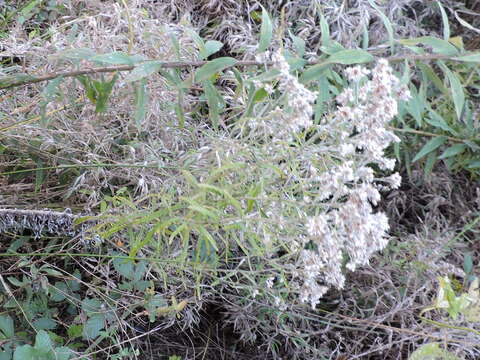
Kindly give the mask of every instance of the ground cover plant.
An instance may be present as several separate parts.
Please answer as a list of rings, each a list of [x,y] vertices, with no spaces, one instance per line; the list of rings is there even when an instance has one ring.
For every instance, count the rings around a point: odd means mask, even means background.
[[[192,359],[196,358],[389,359],[476,359],[480,354],[478,269],[480,209],[480,134],[478,89],[480,53],[475,45],[479,22],[474,3],[450,1],[358,1],[347,4],[341,1],[294,1],[284,4],[226,1],[209,2],[123,1],[32,1],[1,4],[0,55],[1,258],[0,289],[0,359],[124,359],[145,358]]]

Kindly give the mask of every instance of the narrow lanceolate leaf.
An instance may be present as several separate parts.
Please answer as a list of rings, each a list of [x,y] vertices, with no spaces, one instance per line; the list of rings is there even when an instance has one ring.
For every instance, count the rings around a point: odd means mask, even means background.
[[[134,118],[136,126],[139,131],[142,129],[142,124],[145,118],[147,112],[148,100],[148,93],[146,85],[147,79],[143,78],[136,84],[135,93],[135,105]]]
[[[377,11],[383,22],[388,34],[391,51],[393,54],[394,50],[395,41],[394,38],[394,32],[393,27],[389,19],[388,18],[380,9],[375,3],[374,0],[368,0],[371,6]]]
[[[97,55],[93,57],[90,58],[90,60],[95,62],[116,65],[133,65],[134,63],[134,59],[129,55],[125,53],[121,52],[112,52],[112,53]]]
[[[464,92],[463,87],[460,80],[457,75],[452,72],[443,62],[440,61],[438,62],[448,79],[451,87],[452,97],[458,120],[459,118],[460,121],[465,102],[465,96]]]
[[[430,153],[435,150],[439,147],[444,144],[447,139],[445,136],[439,136],[427,142],[422,148],[416,155],[412,161],[412,163],[417,161]]]
[[[357,49],[349,49],[347,50],[343,50],[335,53],[328,58],[328,62],[333,63],[337,63],[347,65],[370,62],[374,60],[374,57],[365,50]]]
[[[229,57],[221,57],[208,62],[199,68],[195,73],[195,79],[198,83],[208,79],[218,72],[223,70],[236,64],[237,60],[233,58]]]
[[[142,63],[135,67],[125,79],[125,81],[130,82],[137,81],[141,79],[145,78],[153,74],[158,72],[162,66],[162,62],[160,61],[152,61],[148,62]]]
[[[457,155],[461,153],[467,149],[467,145],[463,144],[456,144],[446,149],[439,157],[439,159],[443,159]]]
[[[437,2],[437,4],[439,7],[441,12],[443,27],[443,34],[444,40],[446,40],[448,41],[450,37],[450,30],[449,21],[446,13],[441,3],[442,2]]]
[[[454,60],[456,60],[466,62],[471,62],[480,63],[480,52],[477,52],[473,53],[457,57],[454,58]]]
[[[270,44],[272,38],[273,30],[272,22],[268,13],[265,8],[264,9],[262,5],[262,21],[260,33],[260,39],[258,49],[259,52],[262,52],[266,50]]]

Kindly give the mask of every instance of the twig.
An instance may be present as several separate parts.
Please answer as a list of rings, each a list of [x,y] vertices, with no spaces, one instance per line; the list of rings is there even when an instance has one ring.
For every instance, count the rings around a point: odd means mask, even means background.
[[[7,89],[24,85],[37,83],[51,80],[60,77],[74,77],[80,75],[103,73],[122,71],[129,71],[134,69],[136,65],[118,65],[114,66],[100,67],[82,69],[73,71],[64,71],[36,76],[27,74],[19,74],[0,78],[0,89]],[[411,55],[387,57],[386,59],[391,62],[400,62],[406,60],[414,61],[449,60],[457,61],[454,56],[448,56],[436,54],[428,54],[426,55]],[[175,61],[173,62],[161,62],[161,68],[180,68],[199,67],[209,62],[207,61],[193,61],[187,62]],[[272,66],[275,62],[262,62],[254,60],[238,61],[230,67],[241,66]],[[325,64],[329,63],[328,59],[307,62],[308,65]]]

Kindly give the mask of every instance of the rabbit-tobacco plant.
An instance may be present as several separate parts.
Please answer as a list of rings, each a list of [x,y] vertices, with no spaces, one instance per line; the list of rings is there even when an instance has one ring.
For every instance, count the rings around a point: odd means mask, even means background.
[[[388,220],[385,214],[372,210],[380,199],[380,191],[399,187],[401,179],[398,173],[386,177],[375,174],[374,167],[383,170],[392,170],[396,160],[384,157],[384,151],[390,143],[399,141],[398,137],[386,129],[386,125],[397,113],[397,99],[406,100],[411,95],[393,74],[386,60],[381,59],[371,71],[359,66],[346,69],[345,73],[351,85],[337,96],[338,109],[333,113],[324,116],[318,124],[313,124],[313,104],[318,96],[303,85],[290,72],[288,62],[280,55],[275,53],[272,57],[280,73],[276,86],[253,80],[254,87],[262,86],[273,98],[263,106],[257,105],[251,116],[239,122],[236,138],[219,142],[214,152],[217,166],[233,161],[248,164],[249,175],[242,178],[241,174],[231,175],[222,181],[229,181],[228,188],[236,189],[242,180],[261,185],[255,200],[255,206],[245,218],[245,235],[261,240],[274,267],[270,276],[259,280],[262,285],[251,294],[265,293],[277,307],[284,308],[296,298],[315,307],[330,287],[343,288],[345,281],[343,267],[353,271],[359,266],[366,264],[373,253],[384,248],[387,243]]]

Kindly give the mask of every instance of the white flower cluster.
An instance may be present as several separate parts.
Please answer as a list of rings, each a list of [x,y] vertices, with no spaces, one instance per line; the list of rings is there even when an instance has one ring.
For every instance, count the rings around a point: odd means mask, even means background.
[[[312,126],[312,117],[314,112],[312,104],[315,102],[316,94],[310,91],[298,81],[297,77],[290,74],[290,67],[285,58],[279,53],[273,53],[271,56],[276,69],[280,71],[280,79],[278,85],[278,89],[282,94],[286,94],[286,102],[283,107],[277,107],[272,111],[266,119],[252,118],[249,125],[253,128],[262,127],[262,130],[267,133],[275,139],[288,139],[295,133],[303,129]],[[274,90],[267,84],[262,86],[269,92]]]
[[[350,68],[345,71],[347,78],[354,84],[336,98],[340,105],[333,116],[327,117],[319,129],[325,132],[325,136],[338,144],[340,154],[345,160],[322,173],[314,169],[309,169],[310,175],[318,187],[318,200],[323,202],[324,208],[319,215],[311,217],[306,222],[307,237],[302,240],[305,248],[301,252],[297,266],[297,276],[302,279],[300,289],[300,301],[310,303],[314,308],[330,286],[340,288],[344,287],[345,278],[341,268],[345,257],[347,269],[354,271],[357,266],[367,264],[373,253],[384,248],[387,243],[388,220],[385,214],[373,212],[372,205],[376,205],[380,198],[379,189],[399,187],[401,179],[398,173],[386,178],[375,178],[373,169],[369,165],[374,164],[383,169],[393,170],[395,160],[384,157],[384,150],[392,142],[398,142],[399,138],[386,129],[386,125],[397,113],[396,97],[405,101],[410,95],[407,89],[399,84],[399,80],[394,75],[386,60],[381,59],[371,73],[371,81],[367,77],[371,71],[358,66]]]

